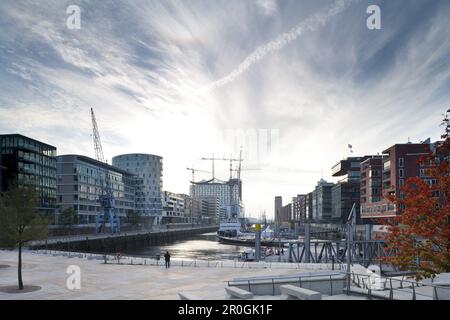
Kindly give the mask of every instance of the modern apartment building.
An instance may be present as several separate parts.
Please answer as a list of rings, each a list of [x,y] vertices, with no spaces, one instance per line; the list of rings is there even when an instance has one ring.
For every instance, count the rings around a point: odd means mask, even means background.
[[[292,215],[291,220],[295,222],[302,223],[306,222],[306,195],[296,195],[298,196],[292,198]]]
[[[190,196],[194,198],[211,197],[218,197],[220,204],[220,219],[223,220],[238,218],[240,217],[242,209],[242,182],[237,179],[231,179],[228,181],[224,181],[214,178],[214,179],[195,182],[190,186]]]
[[[313,193],[311,192],[307,194],[306,195],[305,203],[306,211],[306,221],[312,221],[313,217],[313,200],[312,202],[313,197]]]
[[[329,223],[334,222],[335,219],[332,219],[332,188],[334,184],[321,179],[317,184],[312,194],[312,222],[319,223]]]
[[[178,194],[167,191],[163,191],[162,196],[162,224],[171,223],[177,223],[186,222],[185,217],[185,196],[181,194]]]
[[[382,182],[383,164],[384,156],[374,156],[361,162],[361,168],[360,191],[360,207],[361,217],[364,217],[373,203],[379,203],[382,198]]]
[[[282,224],[286,223],[291,222],[292,208],[292,204],[290,203],[284,206],[283,206],[277,210],[277,213],[275,217],[275,220],[277,224]]]
[[[282,203],[282,197],[280,196],[276,196],[274,200],[274,216],[275,220],[276,220],[278,213],[279,215],[278,211],[281,209],[283,201]]]
[[[402,196],[400,189],[405,183],[406,179],[413,177],[420,177],[427,180],[425,167],[417,162],[424,155],[428,154],[430,150],[430,143],[424,143],[416,144],[412,143],[396,144],[383,151],[384,157],[382,161],[382,180],[381,197],[379,201],[366,202],[363,207],[362,218],[369,218],[392,217],[400,213],[400,208],[396,208],[395,204],[389,202],[384,196],[391,195]]]
[[[11,181],[15,180],[19,185],[35,187],[40,199],[38,207],[41,212],[50,216],[54,214],[56,207],[56,147],[47,144],[31,138],[18,134],[6,134],[0,136],[0,191],[6,191]]]
[[[200,215],[200,222],[204,224],[213,224],[218,223],[221,219],[221,212],[220,201],[219,197],[215,196],[201,196],[196,199],[200,201],[201,214]],[[223,217],[223,212],[222,215]]]
[[[82,155],[63,155],[57,157],[57,196],[58,214],[70,207],[76,211],[79,217],[79,224],[95,224],[97,214],[101,211],[99,197],[102,192],[102,181],[105,176],[106,171],[109,175],[114,198],[115,210],[116,215],[120,218],[122,224],[125,220],[128,212],[135,210],[136,185],[136,177],[130,173],[121,169]]]
[[[197,224],[201,222],[202,210],[202,203],[199,199],[195,199],[190,196],[186,194],[182,194],[184,201],[185,209],[184,207],[185,213],[184,211],[185,222],[190,223]]]
[[[371,156],[365,156],[361,157],[349,157],[336,163],[332,168],[332,177],[339,177],[339,181],[332,187],[332,219],[341,224],[345,224],[354,203],[355,204],[356,216],[356,221],[359,225],[362,222],[360,215],[360,193],[361,163],[367,159],[371,158]]]
[[[113,166],[117,167],[130,173],[138,177],[141,184],[139,187],[140,191],[140,195],[137,199],[136,204],[136,208],[148,222],[157,224],[161,223],[162,215],[162,188],[163,182],[162,178],[163,174],[163,166],[162,157],[156,155],[146,154],[134,153],[132,154],[124,154],[113,157],[112,162]]]

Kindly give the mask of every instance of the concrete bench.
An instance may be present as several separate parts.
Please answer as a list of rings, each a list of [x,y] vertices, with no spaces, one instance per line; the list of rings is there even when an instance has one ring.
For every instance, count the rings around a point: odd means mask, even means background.
[[[226,287],[225,289],[230,299],[242,299],[246,300],[254,298],[253,297],[253,293],[236,287]]]
[[[307,289],[291,285],[283,285],[280,287],[282,295],[281,298],[283,300],[321,300],[321,293]]]
[[[178,295],[181,301],[182,300],[203,300],[203,299],[193,294],[186,292],[179,292]]]

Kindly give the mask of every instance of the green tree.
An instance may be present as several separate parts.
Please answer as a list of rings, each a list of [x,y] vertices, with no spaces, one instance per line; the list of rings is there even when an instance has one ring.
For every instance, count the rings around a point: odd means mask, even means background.
[[[74,207],[69,207],[62,211],[62,212],[59,217],[59,224],[64,226],[65,227],[69,228],[69,234],[71,234],[72,226],[78,224],[78,215],[74,209],[72,208]]]
[[[39,198],[35,189],[31,187],[18,186],[16,182],[12,182],[9,188],[6,192],[0,193],[0,247],[13,249],[18,247],[18,286],[20,291],[24,288],[22,278],[22,249],[29,241],[46,239],[48,235],[48,225],[49,221],[40,214],[38,210],[39,202]]]

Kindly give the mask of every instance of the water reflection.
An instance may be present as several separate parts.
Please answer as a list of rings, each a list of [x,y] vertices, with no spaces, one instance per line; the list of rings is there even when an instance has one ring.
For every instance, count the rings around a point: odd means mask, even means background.
[[[127,251],[126,254],[152,258],[159,254],[162,256],[166,251],[170,252],[172,258],[183,259],[219,260],[224,259],[232,260],[238,257],[238,256],[244,249],[244,247],[219,243],[216,237],[216,233],[208,233],[206,234],[198,235],[186,240],[182,240],[157,246],[152,246],[131,251]]]

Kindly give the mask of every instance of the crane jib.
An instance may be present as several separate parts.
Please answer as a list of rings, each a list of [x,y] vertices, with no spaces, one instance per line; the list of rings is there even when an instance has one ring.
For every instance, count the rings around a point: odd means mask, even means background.
[[[111,183],[111,179],[108,168],[108,164],[105,160],[97,123],[93,108],[91,108],[91,115],[93,131],[93,138],[96,160],[102,163],[99,167],[100,187],[101,191],[98,199],[101,207],[101,212],[98,213],[96,217],[96,229],[97,233],[102,233],[106,231],[106,223],[109,222],[111,233],[120,233],[120,220],[115,211],[115,203]]]

